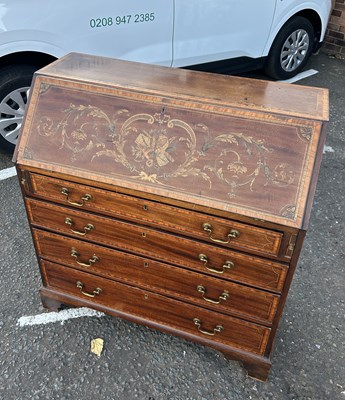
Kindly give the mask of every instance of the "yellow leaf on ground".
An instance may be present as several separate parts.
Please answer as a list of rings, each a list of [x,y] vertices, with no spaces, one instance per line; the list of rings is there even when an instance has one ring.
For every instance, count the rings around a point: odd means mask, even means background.
[[[100,354],[102,353],[104,340],[101,338],[91,339],[91,352],[97,355],[98,356],[102,355]]]

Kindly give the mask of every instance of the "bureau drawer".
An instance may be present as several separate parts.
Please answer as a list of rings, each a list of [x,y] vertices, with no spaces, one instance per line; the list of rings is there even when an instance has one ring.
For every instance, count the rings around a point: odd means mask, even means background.
[[[30,180],[33,193],[45,199],[56,201],[62,204],[115,216],[122,218],[136,220],[148,225],[154,226],[184,235],[191,236],[225,247],[260,253],[272,256],[278,256],[283,234],[276,232],[221,218],[207,215],[130,196],[78,184],[36,174],[30,174]]]
[[[182,297],[187,301],[222,312],[247,318],[262,323],[272,323],[279,302],[280,296],[227,281],[213,278],[205,275],[118,251],[87,243],[81,241],[50,233],[33,229],[33,233],[39,256],[48,260],[86,271],[98,275],[142,287],[177,298]]]
[[[163,296],[89,274],[73,269],[48,262],[42,260],[41,265],[47,287],[81,298],[91,300],[95,303],[128,314],[144,318],[148,321],[154,322],[187,332],[197,337],[208,338],[212,335],[212,341],[221,343],[261,355],[264,353],[270,331],[268,328],[227,316]]]
[[[224,249],[152,229],[108,218],[94,215],[31,199],[26,199],[28,213],[30,220],[33,225],[81,238],[97,243],[132,252],[136,254],[188,268],[215,276],[278,292],[282,290],[287,271],[287,267],[283,264],[269,261]]]

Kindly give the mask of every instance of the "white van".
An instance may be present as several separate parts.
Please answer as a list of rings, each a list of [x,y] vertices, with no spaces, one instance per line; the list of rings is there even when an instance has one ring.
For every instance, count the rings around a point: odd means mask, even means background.
[[[323,40],[333,0],[141,0],[103,0],[95,1],[75,0],[71,1],[63,0],[2,0],[0,4],[0,146],[13,150],[20,128],[27,100],[28,91],[34,71],[69,52],[73,51],[157,64],[174,67],[198,66],[200,70],[219,68],[220,63],[229,69],[229,64],[223,62],[231,60],[231,71],[237,72],[246,68],[264,67],[267,74],[276,79],[289,78],[301,70],[312,52],[317,50]]]

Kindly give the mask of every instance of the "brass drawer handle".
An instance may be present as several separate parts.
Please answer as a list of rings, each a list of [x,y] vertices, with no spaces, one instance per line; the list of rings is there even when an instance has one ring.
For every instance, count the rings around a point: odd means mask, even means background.
[[[85,267],[91,267],[95,262],[99,261],[99,258],[94,254],[89,260],[88,259],[89,263],[84,263],[78,260],[79,253],[75,250],[77,249],[72,248],[71,251],[71,256],[75,258],[77,260],[75,260],[78,265]]]
[[[208,223],[204,223],[202,226],[203,230],[207,232],[208,232],[208,236],[213,242],[222,244],[226,244],[230,243],[231,239],[234,239],[239,237],[240,236],[240,232],[237,230],[233,229],[227,234],[228,240],[226,241],[224,241],[220,239],[216,239],[212,237],[213,229],[212,225]]]
[[[85,194],[85,195],[81,197],[81,202],[76,202],[69,200],[70,190],[64,187],[61,189],[61,193],[66,196],[66,200],[69,204],[80,207],[84,206],[86,202],[92,200],[92,196],[89,194]]]
[[[222,325],[216,325],[216,326],[213,331],[213,332],[208,331],[201,328],[201,320],[197,318],[194,318],[193,321],[194,323],[197,327],[199,332],[206,335],[213,336],[217,334],[215,333],[219,333],[224,329]]]
[[[89,223],[84,228],[84,232],[78,231],[79,230],[74,230],[71,228],[70,230],[74,233],[79,235],[84,236],[93,229],[94,229],[94,227],[93,225]],[[71,227],[72,227],[74,223],[72,219],[68,217],[65,218],[65,223]]]
[[[199,254],[198,256],[200,261],[202,261],[205,265],[206,269],[212,272],[220,274],[223,274],[225,271],[234,267],[234,263],[231,261],[225,261],[224,265],[223,265],[221,270],[210,267],[207,266],[208,261],[208,257],[204,254]]]
[[[76,283],[77,288],[81,290],[79,291],[84,295],[88,297],[92,297],[93,298],[98,295],[102,292],[102,290],[101,288],[97,288],[91,293],[83,291],[84,285],[82,282],[78,281]]]
[[[197,287],[197,291],[202,294],[202,298],[206,301],[215,304],[220,304],[221,300],[225,300],[229,299],[230,296],[228,291],[224,290],[221,295],[220,295],[218,300],[215,300],[205,297],[206,289],[203,285],[198,285]]]

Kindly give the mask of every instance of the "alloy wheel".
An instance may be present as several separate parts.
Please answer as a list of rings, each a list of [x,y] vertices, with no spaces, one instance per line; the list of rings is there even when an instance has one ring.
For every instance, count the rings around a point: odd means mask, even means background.
[[[26,106],[28,98],[29,91],[30,87],[23,87],[15,90],[9,93],[0,103],[0,134],[5,140],[14,145],[16,144],[21,127]]]
[[[282,48],[280,58],[281,65],[282,69],[288,72],[293,71],[298,68],[305,58],[308,52],[310,44],[309,36],[307,32],[302,29],[298,29],[291,34],[286,40]]]

